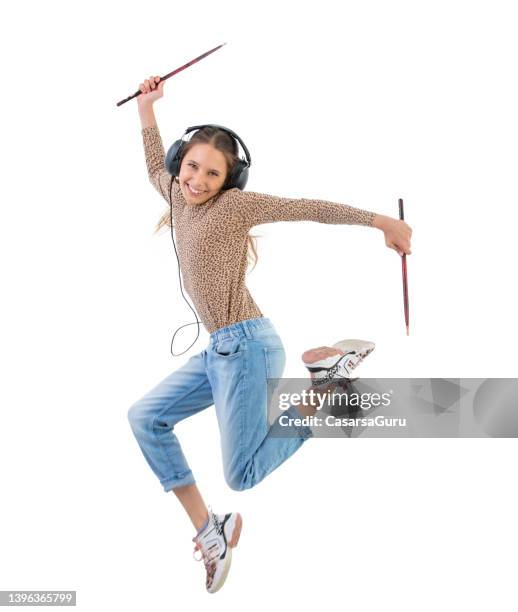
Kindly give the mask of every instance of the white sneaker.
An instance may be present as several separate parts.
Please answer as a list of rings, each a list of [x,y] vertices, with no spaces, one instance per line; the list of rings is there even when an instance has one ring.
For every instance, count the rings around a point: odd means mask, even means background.
[[[208,592],[214,593],[222,587],[229,571],[231,562],[232,550],[238,543],[242,526],[242,519],[240,513],[231,513],[223,515],[216,515],[209,507],[209,520],[207,526],[192,539],[196,545],[193,554],[200,550],[201,556],[197,561],[203,560],[206,568],[206,587]]]
[[[311,379],[313,385],[321,385],[326,383],[333,379],[340,378],[346,378],[350,380],[351,373],[375,347],[374,342],[352,339],[348,339],[336,343],[330,347],[324,347],[307,351],[303,355],[303,363],[310,373]],[[332,351],[332,354],[325,357],[319,357],[319,353],[325,348],[329,349],[326,352]]]

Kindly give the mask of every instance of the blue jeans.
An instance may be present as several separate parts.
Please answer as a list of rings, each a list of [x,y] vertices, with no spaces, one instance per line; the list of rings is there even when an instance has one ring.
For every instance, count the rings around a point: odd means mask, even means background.
[[[294,453],[313,434],[308,426],[290,426],[290,437],[271,436],[272,429],[279,426],[277,421],[269,428],[267,410],[269,398],[266,378],[281,378],[285,365],[285,352],[281,340],[269,318],[261,317],[241,321],[219,329],[210,334],[210,340],[206,349],[190,358],[182,367],[170,374],[129,409],[128,416],[132,429],[145,458],[166,491],[195,482],[173,428],[178,422],[211,406],[215,406],[219,427],[225,480],[233,490],[242,490],[253,487]],[[301,416],[292,405],[284,414],[294,417]]]

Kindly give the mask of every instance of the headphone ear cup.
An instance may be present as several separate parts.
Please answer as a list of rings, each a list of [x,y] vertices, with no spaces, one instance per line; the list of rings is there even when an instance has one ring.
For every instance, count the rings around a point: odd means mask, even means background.
[[[248,178],[249,171],[248,164],[245,160],[239,159],[236,163],[234,167],[229,181],[229,185],[228,189],[237,188],[243,190],[246,185]]]
[[[180,139],[174,142],[169,149],[166,155],[165,160],[165,166],[168,172],[173,176],[179,176],[181,155],[183,147],[184,141]]]

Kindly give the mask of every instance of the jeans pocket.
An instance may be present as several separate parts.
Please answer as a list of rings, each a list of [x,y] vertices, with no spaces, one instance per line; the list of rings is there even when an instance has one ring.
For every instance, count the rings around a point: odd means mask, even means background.
[[[236,337],[227,337],[217,341],[213,348],[214,353],[219,356],[228,359],[236,356],[242,354],[243,350],[243,339]]]
[[[265,357],[267,378],[281,378],[284,370],[286,360],[284,347],[263,347]]]

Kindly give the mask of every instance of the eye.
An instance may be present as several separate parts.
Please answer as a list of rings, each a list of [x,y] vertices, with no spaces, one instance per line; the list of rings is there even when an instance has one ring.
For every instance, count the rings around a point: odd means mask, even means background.
[[[195,168],[198,166],[196,164],[192,162],[188,162],[187,165],[192,167]],[[209,173],[215,176],[219,176],[219,173],[214,171],[212,171]]]

